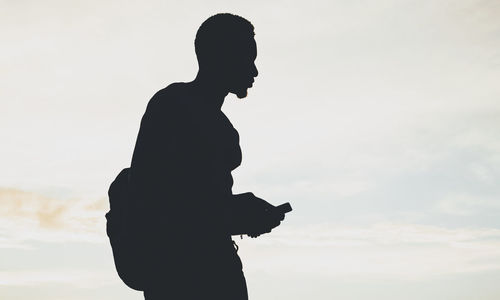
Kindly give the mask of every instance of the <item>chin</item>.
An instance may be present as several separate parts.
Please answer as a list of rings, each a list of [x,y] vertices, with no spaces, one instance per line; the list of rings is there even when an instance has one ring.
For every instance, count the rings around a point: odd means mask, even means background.
[[[246,98],[248,94],[246,90],[244,92],[240,92],[236,93],[236,96],[240,99]]]
[[[240,89],[242,90],[235,91],[235,95],[240,99],[242,99],[246,97],[247,97],[248,93],[248,92],[246,88],[244,89]]]

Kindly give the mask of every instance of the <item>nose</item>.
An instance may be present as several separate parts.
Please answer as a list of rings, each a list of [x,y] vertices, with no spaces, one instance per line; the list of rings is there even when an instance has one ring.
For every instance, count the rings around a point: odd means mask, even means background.
[[[253,64],[253,77],[257,77],[258,76],[258,72],[257,68],[255,64]]]

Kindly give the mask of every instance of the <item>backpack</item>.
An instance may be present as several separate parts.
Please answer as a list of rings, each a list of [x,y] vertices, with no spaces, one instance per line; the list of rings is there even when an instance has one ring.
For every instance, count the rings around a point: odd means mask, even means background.
[[[143,291],[145,286],[147,270],[146,269],[146,257],[143,246],[145,241],[141,239],[140,230],[135,230],[131,221],[133,220],[129,190],[129,168],[125,168],[120,172],[116,178],[111,184],[108,193],[110,206],[110,210],[105,214],[106,220],[106,231],[109,238],[113,254],[115,266],[118,274],[122,281],[129,287],[135,290]]]

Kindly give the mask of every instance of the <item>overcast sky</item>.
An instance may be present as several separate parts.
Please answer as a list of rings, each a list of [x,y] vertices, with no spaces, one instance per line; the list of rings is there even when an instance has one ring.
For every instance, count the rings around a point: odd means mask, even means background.
[[[141,117],[152,94],[174,81],[192,81],[197,71],[194,43],[195,31],[204,20],[219,11],[240,14],[254,24],[258,49],[256,64],[260,72],[246,100],[228,96],[222,108],[240,134],[244,162],[234,173],[234,193],[250,191],[274,204],[290,201],[295,209],[278,229],[258,239],[238,239],[251,299],[416,299],[497,299],[500,294],[500,48],[500,2],[489,0],[290,1],[0,1],[0,258],[0,298],[22,300],[142,299],[142,294],[129,289],[117,278],[105,232],[104,213],[108,210],[107,187],[121,169],[129,165]]]

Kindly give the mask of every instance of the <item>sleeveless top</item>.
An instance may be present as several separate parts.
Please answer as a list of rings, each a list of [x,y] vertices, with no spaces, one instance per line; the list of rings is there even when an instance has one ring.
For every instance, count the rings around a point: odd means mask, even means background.
[[[137,228],[148,236],[149,243],[144,246],[151,249],[151,263],[155,269],[154,273],[173,280],[186,272],[199,272],[216,269],[222,274],[227,274],[241,269],[241,262],[235,251],[224,217],[224,206],[231,200],[233,180],[231,171],[240,165],[242,158],[238,133],[224,113],[219,109],[212,109],[203,103],[203,96],[187,84],[175,83],[156,93],[150,101],[142,120],[131,164],[130,179],[134,209],[137,213]]]

